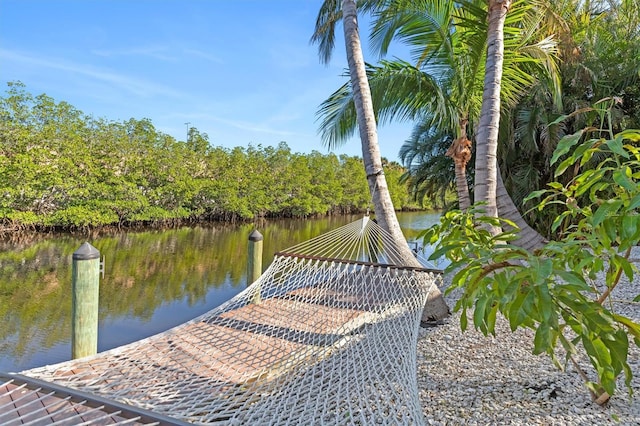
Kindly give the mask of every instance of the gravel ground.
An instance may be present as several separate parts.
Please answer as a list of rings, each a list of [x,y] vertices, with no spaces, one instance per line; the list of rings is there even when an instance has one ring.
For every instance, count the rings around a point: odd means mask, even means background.
[[[640,425],[640,348],[631,346],[628,360],[635,375],[632,384],[634,398],[629,397],[623,379],[619,381],[617,392],[603,408],[591,402],[590,395],[572,365],[563,372],[556,368],[547,355],[536,356],[532,354],[534,331],[521,329],[511,334],[507,320],[499,320],[496,326],[496,336],[485,337],[471,327],[463,334],[460,329],[459,314],[454,314],[441,326],[421,330],[418,342],[418,386],[427,424],[432,425]],[[617,312],[640,322],[640,303],[629,302],[640,293],[640,276],[636,276],[635,282],[622,282],[611,295]],[[631,255],[634,260],[640,260],[640,248]],[[455,296],[446,298],[450,307],[455,304]],[[582,358],[579,364],[588,365],[588,360]]]

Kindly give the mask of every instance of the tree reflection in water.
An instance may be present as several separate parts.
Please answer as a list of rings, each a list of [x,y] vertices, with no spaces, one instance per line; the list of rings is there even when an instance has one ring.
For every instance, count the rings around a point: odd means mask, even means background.
[[[71,254],[87,239],[106,257],[105,278],[101,279],[98,350],[103,351],[165,330],[199,315],[220,304],[246,287],[247,237],[255,227],[265,236],[263,266],[268,267],[275,252],[360,218],[351,216],[335,216],[320,219],[263,221],[252,224],[198,226],[172,229],[123,232],[110,232],[89,236],[62,234],[14,236],[0,243],[0,371],[16,371],[67,360],[70,356],[71,304]],[[419,213],[402,213],[399,217],[408,238],[413,239],[419,230],[416,226],[428,226],[438,215]]]

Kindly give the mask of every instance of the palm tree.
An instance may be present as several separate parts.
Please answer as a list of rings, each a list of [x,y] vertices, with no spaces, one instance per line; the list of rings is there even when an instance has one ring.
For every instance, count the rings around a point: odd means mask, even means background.
[[[452,145],[453,139],[449,131],[432,127],[427,119],[427,124],[417,124],[414,128],[410,137],[400,148],[399,157],[405,166],[406,170],[402,177],[402,181],[408,184],[416,200],[423,200],[427,198],[434,200],[441,199],[441,207],[447,207],[446,196],[449,190],[455,188],[456,183],[460,177],[454,170],[454,166],[451,161],[447,159],[447,153]],[[468,184],[464,181],[464,190],[468,195]]]
[[[478,133],[476,140],[475,188],[475,202],[485,202],[485,214],[491,217],[498,217],[497,198],[497,156],[498,136],[500,120],[500,96],[504,57],[504,28],[505,20],[511,4],[511,0],[489,0],[488,4],[487,55],[485,66],[484,86]],[[499,228],[488,226],[491,233],[495,235],[499,233]]]
[[[321,41],[321,54],[323,45],[321,39],[333,38],[333,24],[329,30],[323,23],[327,23],[325,12],[329,12],[333,23],[341,10],[353,98],[362,146],[363,160],[376,217],[380,226],[390,234],[396,243],[396,248],[401,254],[405,263],[411,266],[420,266],[407,244],[397,219],[384,174],[377,136],[376,122],[370,88],[368,82],[358,29],[356,4],[355,0],[342,0],[340,10],[337,9],[337,2],[333,0],[326,0],[320,12],[313,41]],[[438,288],[432,283],[429,299],[426,303],[423,317],[427,320],[439,320],[449,315],[449,310]]]
[[[471,158],[472,152],[471,150],[472,142],[467,138],[466,127],[468,120],[465,118],[460,120],[460,136],[454,140],[445,155],[453,160],[455,167],[455,172],[456,188],[459,200],[459,209],[466,210],[470,208],[471,202],[466,176],[466,167]]]
[[[385,9],[377,12],[372,40],[382,55],[386,53],[390,43],[394,37],[410,45],[416,66],[404,61],[381,61],[380,66],[368,66],[368,73],[377,114],[381,122],[397,119],[418,121],[416,127],[435,128],[454,133],[452,140],[457,141],[450,153],[462,154],[455,163],[456,183],[460,200],[466,200],[468,192],[464,167],[469,157],[463,149],[468,128],[472,130],[478,127],[481,104],[488,29],[487,24],[487,11],[482,1],[467,1],[460,7],[456,1],[406,0],[388,1]],[[505,61],[506,76],[502,85],[502,101],[508,108],[514,107],[526,89],[536,82],[534,75],[553,69],[552,55],[555,45],[548,39],[536,37],[532,27],[536,24],[535,11],[522,3],[508,21],[514,35],[507,40],[509,48]],[[351,135],[355,126],[351,90],[348,82],[323,103],[320,110],[322,135],[325,140],[335,143]],[[522,240],[529,242],[531,248],[541,243],[544,239],[527,225],[517,210],[503,202],[498,205],[501,216],[520,223]],[[418,147],[413,137],[422,133],[416,132],[403,148],[406,158],[420,158],[411,154],[406,145]],[[502,201],[507,192],[501,187]],[[517,26],[526,27],[514,32]],[[406,163],[410,169],[419,169]],[[503,185],[499,178],[495,184]]]
[[[613,109],[612,121],[615,131],[640,126],[640,96],[640,63],[636,60],[640,55],[640,28],[637,24],[640,13],[640,4],[636,1],[596,1],[564,0],[560,2],[550,2],[545,23],[548,27],[548,33],[556,34],[558,41],[559,71],[562,83],[562,100],[555,102],[547,84],[541,83],[527,90],[527,94],[514,110],[504,110],[501,121],[501,131],[498,157],[509,194],[516,205],[523,206],[523,200],[532,190],[545,187],[546,183],[555,180],[550,160],[559,140],[563,137],[590,125],[599,127],[599,122],[588,122],[593,113],[577,114],[570,113],[590,108],[596,100],[614,96],[623,101]],[[559,212],[552,208],[541,211],[526,217],[536,222],[537,228],[551,236],[551,225]],[[571,114],[570,118],[561,122],[556,121],[561,114]]]

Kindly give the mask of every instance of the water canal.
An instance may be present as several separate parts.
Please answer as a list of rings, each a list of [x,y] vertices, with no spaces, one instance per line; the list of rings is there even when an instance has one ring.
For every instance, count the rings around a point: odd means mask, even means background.
[[[102,351],[158,333],[202,314],[232,297],[246,287],[247,237],[255,227],[264,235],[264,268],[270,263],[274,253],[360,218],[353,216],[336,216],[320,219],[264,221],[254,224],[195,226],[176,229],[110,233],[88,239],[106,258],[105,275],[100,284],[100,300],[98,350]],[[59,234],[21,236],[0,243],[0,371],[17,371],[68,360],[71,352],[71,255],[88,236]],[[417,234],[437,221],[439,215],[435,213],[399,213],[398,218],[409,241],[415,240]]]

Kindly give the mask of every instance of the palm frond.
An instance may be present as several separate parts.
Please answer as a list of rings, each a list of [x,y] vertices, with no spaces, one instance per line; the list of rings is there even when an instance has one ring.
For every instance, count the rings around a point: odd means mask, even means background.
[[[367,72],[374,108],[378,122],[383,124],[394,120],[405,121],[410,121],[422,116],[425,110],[431,111],[436,120],[446,122],[449,127],[456,127],[448,120],[453,114],[455,118],[450,100],[441,90],[440,84],[430,76],[404,61],[383,61],[377,66],[367,65]],[[319,130],[324,144],[333,149],[343,143],[353,135],[357,128],[357,119],[353,102],[353,95],[350,82],[347,82],[322,103],[318,111],[317,116],[320,123]]]
[[[412,120],[428,111],[433,115],[435,120],[447,120],[451,111],[451,102],[443,92],[439,81],[433,77],[407,62],[397,60],[395,61],[382,61],[379,66],[368,66],[368,73],[374,105],[379,121],[385,123],[394,120],[406,121]]]
[[[323,143],[330,149],[334,149],[342,145],[347,140],[353,136],[357,127],[357,119],[354,101],[350,83],[345,83],[320,105],[318,112],[316,114],[316,121],[320,121],[319,130]]]
[[[404,181],[408,183],[414,197],[417,201],[421,201],[426,197],[432,200],[443,199],[446,192],[455,189],[455,173],[453,161],[444,155],[454,139],[453,133],[444,129],[439,129],[429,124],[433,120],[426,115],[414,128],[410,138],[402,145],[399,155],[407,171],[403,177]]]
[[[395,39],[409,46],[412,57],[418,67],[426,63],[444,63],[452,61],[451,28],[452,28],[451,17],[455,2],[450,0],[391,0],[385,9],[374,14],[375,22],[372,29],[370,40],[373,47],[378,50],[381,56],[386,54],[391,41]]]
[[[316,21],[315,29],[310,41],[311,44],[318,44],[318,49],[321,62],[326,64],[330,62],[331,57],[335,44],[335,30],[336,24],[342,19],[341,0],[325,0],[322,4],[317,16]]]

